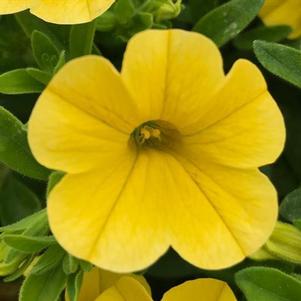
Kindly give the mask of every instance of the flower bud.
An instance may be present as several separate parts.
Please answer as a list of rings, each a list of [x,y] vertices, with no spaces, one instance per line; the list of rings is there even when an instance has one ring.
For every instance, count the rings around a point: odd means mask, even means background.
[[[257,260],[261,260],[274,259],[283,260],[297,264],[301,264],[301,232],[297,228],[290,224],[278,222],[271,236],[264,246],[261,249],[251,256],[252,259]]]
[[[154,16],[155,21],[158,22],[171,19],[176,17],[180,14],[182,6],[181,2],[183,1],[181,0],[155,0],[149,3],[151,4],[149,5],[147,10],[153,14]]]

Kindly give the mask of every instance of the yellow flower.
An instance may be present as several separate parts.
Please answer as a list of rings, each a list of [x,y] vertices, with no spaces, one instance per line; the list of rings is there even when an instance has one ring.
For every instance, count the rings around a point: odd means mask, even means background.
[[[269,26],[278,25],[289,25],[293,30],[289,37],[289,38],[293,39],[301,36],[301,4],[300,0],[266,0],[263,7],[260,12],[260,16],[264,23]]]
[[[106,11],[116,0],[45,0],[0,0],[0,14],[7,14],[14,13],[28,9],[30,9],[31,13],[46,21],[53,23],[62,24],[75,24],[88,22],[94,19]]]
[[[51,228],[56,238],[63,247],[74,256],[87,260],[104,269],[119,272],[126,272],[143,269],[153,263],[171,246],[185,259],[196,266],[209,269],[217,269],[227,267],[239,262],[262,246],[274,228],[277,216],[277,198],[275,190],[269,180],[258,171],[258,167],[273,162],[282,150],[285,138],[283,119],[279,110],[268,91],[264,78],[255,65],[245,60],[237,61],[230,72],[225,76],[219,51],[212,41],[200,34],[177,30],[150,30],[136,35],[129,43],[120,74],[106,58],[94,56],[86,56],[68,63],[55,76],[41,96],[32,114],[29,124],[29,144],[38,161],[50,168],[61,170],[68,173],[51,193],[48,202],[48,215]]]
[[[144,277],[136,275],[127,275],[117,274],[102,270],[100,269],[94,268],[89,272],[84,274],[82,285],[80,291],[79,297],[77,301],[93,301],[97,299],[97,297],[120,281],[121,278],[131,278],[131,280],[128,280],[130,284],[133,282],[139,287],[142,286],[142,290],[148,295],[152,294],[149,286]],[[66,296],[66,301],[70,301],[67,295]],[[139,301],[136,299],[132,301]]]
[[[142,282],[130,275],[122,276],[121,275],[105,289],[99,289],[99,295],[97,295],[95,289],[99,284],[99,279],[92,277],[94,276],[91,272],[90,275],[85,276],[80,293],[80,297],[78,301],[117,301],[121,300],[128,301],[152,301],[151,292],[145,284],[147,282]],[[226,283],[215,279],[196,279],[198,280],[188,281],[170,290],[163,296],[162,301],[197,301],[201,300],[212,301],[236,301],[234,294]]]

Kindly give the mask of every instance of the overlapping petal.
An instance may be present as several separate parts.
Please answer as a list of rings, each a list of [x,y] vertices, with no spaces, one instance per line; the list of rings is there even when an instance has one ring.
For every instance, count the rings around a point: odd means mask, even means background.
[[[83,23],[88,22],[94,19],[106,11],[116,0],[1,0],[0,7],[0,14],[4,14],[13,13],[27,9],[30,9],[31,12],[40,18],[46,21],[59,24],[72,24]]]
[[[139,301],[152,301],[151,297],[142,285],[136,280],[132,277],[128,276],[123,276],[125,277],[120,278],[113,286],[108,289],[95,300],[96,301]]]
[[[211,40],[196,33],[181,31],[183,30],[159,31],[152,30],[138,34],[129,42],[124,59],[122,71],[122,77],[131,92],[138,106],[143,121],[161,119],[169,122],[176,126],[180,129],[200,118],[203,114],[204,109],[208,104],[210,97],[222,82],[224,78],[221,55],[218,49]]]
[[[292,32],[289,37],[293,39],[301,36],[301,19],[300,0],[266,0],[263,7],[260,12],[260,16],[265,24],[270,26],[277,25],[288,25],[292,27]]]
[[[115,285],[115,283],[119,281],[121,277],[128,276],[123,274],[118,274],[96,268],[94,268],[89,272],[84,273],[83,279],[78,299],[78,301],[94,301],[105,291]],[[144,277],[137,275],[128,275],[136,281],[138,286],[142,285],[148,293],[151,296],[151,291],[149,286]],[[66,301],[70,300],[66,294]],[[135,282],[130,282],[131,284]]]
[[[84,288],[85,295],[80,294],[86,298],[81,300],[88,301],[152,301],[151,294],[140,281],[144,277],[137,278],[137,276],[131,275],[117,276],[115,281],[111,283],[111,285],[99,294],[98,298],[95,298],[94,287],[98,285],[99,279],[96,274],[98,270],[94,270],[85,276],[81,292]],[[236,301],[235,296],[228,285],[222,281],[214,279],[198,279],[186,282],[171,289],[163,295],[162,301],[182,301],[186,300],[193,301],[197,301],[201,300],[208,301]],[[102,280],[106,281],[105,276]]]
[[[119,75],[112,65],[103,58],[90,56],[73,61],[65,66],[53,79],[41,96],[33,111],[29,124],[29,143],[38,161],[48,167],[72,173],[78,173],[97,168],[102,168],[103,162],[113,162],[127,156],[129,149],[129,136],[136,123],[130,117],[134,115],[135,109],[127,92],[120,79]]]
[[[176,185],[183,186],[182,203],[177,203],[176,209],[172,208],[174,221],[172,225],[175,234],[171,245],[178,251],[181,256],[195,265],[208,269],[217,269],[233,265],[259,249],[265,242],[273,230],[277,219],[278,210],[276,190],[267,178],[257,170],[245,170],[226,168],[220,165],[204,164],[200,166],[191,160],[176,155],[177,159],[181,164],[186,173],[187,182],[191,181],[190,185],[194,184],[196,190],[190,195],[185,194],[182,176],[181,181],[176,178]],[[174,174],[179,175],[179,171]]]
[[[182,301],[186,300],[193,301],[198,301],[202,300],[207,301],[236,301],[235,295],[233,293],[230,288],[225,282],[213,279],[197,279],[195,280],[186,282],[169,290],[163,297],[162,301]]]
[[[213,161],[223,165],[244,168],[254,168],[274,162],[277,158],[284,147],[285,137],[285,130],[283,118],[280,111],[275,102],[269,93],[264,79],[261,73],[257,67],[251,63],[245,60],[238,60],[229,73],[224,83],[217,92],[211,99],[207,107],[205,116],[201,117],[197,123],[185,129],[185,133],[183,139],[183,147],[187,153],[186,156],[193,157],[199,162]]]
[[[84,174],[74,175],[67,175],[52,192],[48,202],[48,212],[51,229],[62,246],[72,254],[78,257],[86,259],[103,268],[117,272],[125,272],[143,269],[152,263],[169,248],[168,229],[166,223],[166,217],[168,213],[168,207],[172,205],[168,201],[172,202],[177,191],[176,186],[169,190],[168,183],[171,175],[165,160],[165,155],[151,150],[142,153],[137,156],[132,156],[128,161],[104,162],[104,166],[112,165],[111,169],[104,168]]]

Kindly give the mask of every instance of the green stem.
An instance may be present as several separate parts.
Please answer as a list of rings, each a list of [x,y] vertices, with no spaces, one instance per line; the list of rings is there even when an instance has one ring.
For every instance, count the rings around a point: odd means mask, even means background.
[[[92,51],[95,34],[96,26],[96,20],[93,21],[88,23],[86,23],[77,25],[73,25],[70,32],[69,43],[69,52],[68,59],[70,60],[74,58],[86,55],[91,54]]]

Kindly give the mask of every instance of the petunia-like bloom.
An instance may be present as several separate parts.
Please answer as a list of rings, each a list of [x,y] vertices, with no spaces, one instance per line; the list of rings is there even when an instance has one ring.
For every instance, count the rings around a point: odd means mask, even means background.
[[[102,288],[98,277],[95,278],[95,274],[99,272],[95,270],[84,276],[83,285],[80,292],[79,301],[121,301],[119,300],[128,301],[152,301],[151,292],[145,280],[130,275],[122,276],[121,275],[112,282],[110,278],[108,282],[104,276],[101,280],[108,284]],[[213,279],[196,279],[198,280],[188,281],[171,289],[163,296],[162,301],[187,301],[185,300],[194,301],[237,301],[233,293],[229,287],[225,282]],[[100,291],[98,296],[95,291]]]
[[[301,4],[300,0],[265,0],[264,5],[259,14],[264,23],[269,26],[278,25],[287,25],[292,27],[292,32],[289,37],[289,38],[293,39],[301,36]]]
[[[19,12],[30,8],[31,13],[44,20],[52,23],[63,24],[76,24],[88,22],[94,19],[106,11],[116,0],[0,0],[0,15]]]
[[[115,288],[116,289],[121,278],[125,278],[127,280],[122,280],[121,282],[129,283],[129,285],[134,284],[134,288],[133,291],[135,291],[135,287],[141,288],[140,290],[144,292],[147,295],[151,295],[151,290],[149,286],[144,277],[137,275],[129,275],[119,274],[113,273],[96,268],[94,268],[89,272],[85,273],[83,278],[81,287],[78,298],[78,301],[94,301],[102,294],[107,290]],[[67,293],[65,300],[69,301]],[[133,299],[133,301],[143,301],[138,299]]]
[[[285,133],[282,115],[268,91],[265,80],[256,66],[245,60],[238,60],[226,76],[223,71],[222,58],[218,49],[213,42],[200,34],[177,30],[150,30],[137,35],[129,42],[120,74],[105,57],[87,56],[69,62],[54,77],[36,104],[29,122],[29,142],[36,159],[47,167],[68,173],[52,191],[48,200],[48,213],[50,226],[56,238],[63,247],[74,256],[87,260],[104,269],[119,272],[126,272],[143,269],[153,263],[172,246],[184,259],[199,267],[210,269],[224,268],[239,262],[262,246],[273,230],[277,216],[277,196],[274,188],[268,179],[258,171],[258,167],[273,162],[284,147]]]

